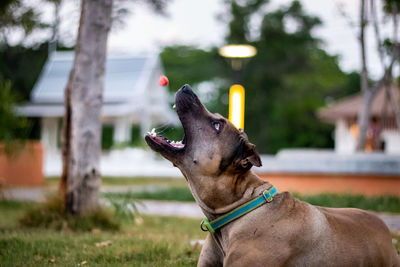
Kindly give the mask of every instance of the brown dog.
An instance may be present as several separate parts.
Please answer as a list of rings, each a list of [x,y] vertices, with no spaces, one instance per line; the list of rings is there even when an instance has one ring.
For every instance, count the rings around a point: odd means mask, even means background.
[[[381,220],[369,212],[357,209],[338,209],[317,207],[293,198],[288,191],[276,194],[272,201],[261,206],[216,230],[208,235],[199,259],[198,266],[358,266],[400,266],[400,260],[393,245],[389,230]],[[149,146],[170,161],[181,170],[189,184],[194,197],[206,216],[210,221],[261,195],[263,191],[273,186],[267,182],[263,181],[249,169],[253,166],[262,166],[254,145],[249,142],[246,135],[242,131],[238,131],[230,122],[218,114],[212,114],[204,107],[188,85],[184,85],[178,92],[175,99],[176,109],[184,129],[185,136],[182,142],[174,143],[154,133],[147,134],[145,139]]]

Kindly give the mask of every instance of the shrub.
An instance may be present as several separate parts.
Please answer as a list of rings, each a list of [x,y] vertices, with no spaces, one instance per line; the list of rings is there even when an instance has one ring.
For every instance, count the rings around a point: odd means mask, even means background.
[[[20,225],[23,227],[36,228],[51,229],[59,231],[63,230],[64,231],[92,231],[93,229],[97,229],[115,231],[120,229],[120,224],[113,219],[113,215],[106,211],[101,209],[82,215],[73,215],[65,212],[63,201],[58,198],[49,198],[45,203],[41,203],[28,210],[24,216],[20,220]]]
[[[0,142],[5,143],[5,147],[0,147],[1,150],[5,149],[6,153],[10,154],[19,148],[21,145],[19,141],[25,139],[27,135],[28,123],[26,119],[27,118],[19,117],[15,114],[15,105],[17,101],[17,97],[13,91],[11,81],[5,80],[0,76]],[[0,151],[1,153],[5,151]]]

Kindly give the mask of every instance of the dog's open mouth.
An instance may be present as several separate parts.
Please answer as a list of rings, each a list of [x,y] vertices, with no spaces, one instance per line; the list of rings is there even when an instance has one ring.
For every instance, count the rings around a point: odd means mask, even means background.
[[[193,92],[189,85],[184,85],[177,93],[175,97],[175,108],[182,125],[184,132],[184,136],[181,141],[177,141],[169,140],[163,136],[159,134],[157,134],[155,129],[154,129],[146,134],[145,139],[148,145],[155,151],[161,153],[165,157],[171,160],[176,158],[177,154],[183,154],[181,152],[185,151],[186,146],[190,146],[191,140],[191,136],[190,132],[191,131],[187,132],[187,128],[188,122],[186,114],[196,112],[202,112],[204,108],[203,106],[197,97]]]
[[[155,128],[153,128],[152,131],[147,133],[146,136],[146,140],[147,138],[149,139],[156,144],[164,148],[164,149],[168,148],[172,150],[177,150],[175,151],[183,150],[185,147],[185,137],[180,141],[173,141],[168,139],[161,135],[158,135],[155,130]]]

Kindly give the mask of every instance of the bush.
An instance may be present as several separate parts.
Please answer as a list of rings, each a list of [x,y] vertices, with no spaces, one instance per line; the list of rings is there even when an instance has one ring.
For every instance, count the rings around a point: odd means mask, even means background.
[[[28,210],[24,216],[20,220],[20,224],[22,227],[35,228],[51,229],[59,231],[91,231],[94,229],[98,229],[112,231],[116,231],[120,229],[120,224],[113,219],[113,215],[106,211],[101,209],[82,215],[73,215],[65,212],[63,202],[58,198],[50,198],[44,203],[38,205]]]
[[[12,85],[10,81],[3,79],[0,75],[0,142],[6,143],[5,150],[8,153],[14,152],[21,145],[18,140],[26,139],[28,126],[28,122],[25,118],[16,116],[15,112],[14,107],[17,101],[17,97],[12,90]]]
[[[102,128],[102,137],[101,141],[102,149],[107,150],[111,149],[111,148],[113,145],[114,133],[114,129],[112,125],[103,125]]]

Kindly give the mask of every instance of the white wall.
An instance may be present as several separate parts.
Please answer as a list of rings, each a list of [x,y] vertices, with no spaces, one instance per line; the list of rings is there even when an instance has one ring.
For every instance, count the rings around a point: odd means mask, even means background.
[[[383,132],[382,130],[381,137],[382,139],[385,143],[385,151],[383,151],[387,154],[395,154],[400,155],[400,131],[392,130],[384,130]]]
[[[335,140],[335,152],[342,154],[351,154],[355,153],[356,149],[356,140],[353,136],[349,127],[347,127],[347,123],[343,120],[337,120],[336,123],[334,136]],[[392,155],[400,155],[400,131],[396,130],[383,130],[380,136],[381,140],[385,142],[385,146],[384,153]]]
[[[334,134],[335,144],[335,152],[339,153],[340,154],[351,154],[355,152],[356,150],[356,142],[350,130],[347,126],[347,124],[344,120],[340,119],[341,120],[336,121],[336,125]]]
[[[123,116],[125,117],[116,117],[114,121],[114,134],[113,139],[114,144],[116,144],[130,142],[131,136],[131,129],[132,125],[131,120],[128,116]]]
[[[41,121],[41,141],[44,148],[46,154],[56,154],[59,150],[57,146],[58,134],[58,122],[59,118],[55,117],[43,117]]]

